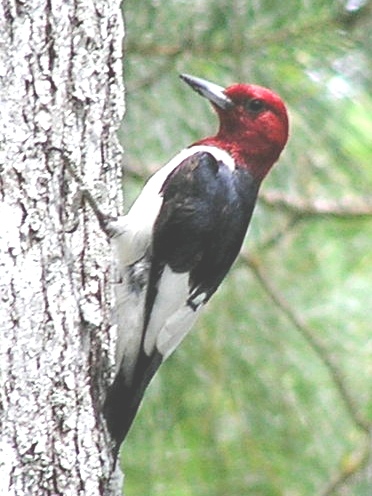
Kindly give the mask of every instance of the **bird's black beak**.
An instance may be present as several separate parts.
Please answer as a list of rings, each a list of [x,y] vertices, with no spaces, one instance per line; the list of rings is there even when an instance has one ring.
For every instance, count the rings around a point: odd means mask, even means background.
[[[231,99],[224,94],[224,88],[218,85],[203,79],[199,78],[189,75],[185,74],[181,74],[180,78],[184,81],[196,91],[218,107],[224,110],[230,109],[235,105]]]

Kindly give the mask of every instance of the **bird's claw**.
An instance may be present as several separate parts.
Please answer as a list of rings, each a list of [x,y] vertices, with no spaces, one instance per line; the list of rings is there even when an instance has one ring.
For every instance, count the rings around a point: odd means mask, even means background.
[[[107,215],[101,220],[100,221],[100,225],[102,229],[109,238],[112,239],[119,236],[123,233],[123,228],[117,217],[112,217]]]

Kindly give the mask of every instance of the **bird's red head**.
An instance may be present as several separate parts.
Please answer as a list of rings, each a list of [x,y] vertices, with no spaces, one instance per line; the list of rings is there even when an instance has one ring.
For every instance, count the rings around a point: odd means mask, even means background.
[[[210,144],[224,149],[232,155],[239,167],[248,169],[255,179],[261,181],[279,157],[288,139],[288,117],[286,108],[279,96],[267,89],[256,85],[236,84],[225,89],[219,86],[201,79],[183,74],[182,78],[195,90],[210,100],[219,116],[220,124],[218,132],[215,136],[203,139],[197,144]]]

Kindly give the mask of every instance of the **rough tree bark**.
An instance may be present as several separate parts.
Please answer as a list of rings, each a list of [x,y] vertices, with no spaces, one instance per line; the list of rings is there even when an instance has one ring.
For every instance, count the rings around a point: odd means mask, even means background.
[[[72,163],[107,212],[114,213],[120,202],[121,153],[116,136],[123,110],[121,59],[122,21],[118,0],[36,0],[30,3],[19,0],[0,0],[0,298],[0,495],[120,495],[120,482],[110,476],[112,464],[109,442],[103,426],[100,408],[111,365],[114,330],[110,324],[110,248],[89,205],[82,204],[78,185],[67,167]]]

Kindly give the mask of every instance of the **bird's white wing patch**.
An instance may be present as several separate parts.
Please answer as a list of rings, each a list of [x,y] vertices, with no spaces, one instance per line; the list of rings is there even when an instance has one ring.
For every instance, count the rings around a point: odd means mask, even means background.
[[[165,266],[158,284],[158,290],[151,312],[150,318],[147,326],[144,343],[144,349],[147,355],[151,355],[155,347],[161,331],[167,320],[172,315],[186,304],[189,292],[188,279],[188,273],[179,274],[172,271],[169,266]]]
[[[193,326],[198,317],[199,314],[202,307],[200,307],[196,310],[194,310],[188,305],[185,304],[171,316],[167,320],[160,332],[157,341],[156,346],[158,350],[163,356],[164,361],[178,346]]]
[[[158,292],[152,310],[149,322],[146,331],[144,343],[144,350],[149,357],[155,348],[162,354],[164,360],[171,354],[186,335],[195,322],[200,312],[202,305],[196,309],[191,307],[187,302],[189,297],[189,273],[177,273],[171,270],[169,266],[166,266],[161,277],[158,287]]]

